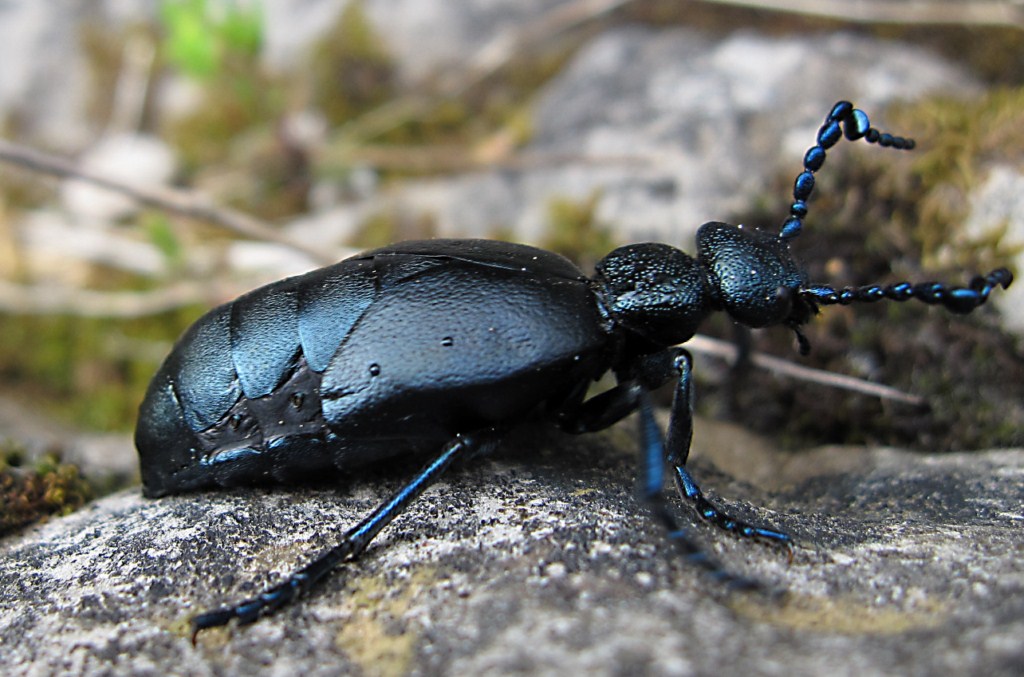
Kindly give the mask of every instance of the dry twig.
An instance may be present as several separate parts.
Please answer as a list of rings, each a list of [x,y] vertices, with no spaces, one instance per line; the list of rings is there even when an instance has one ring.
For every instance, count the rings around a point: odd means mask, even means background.
[[[830,387],[859,393],[874,397],[896,401],[915,406],[925,405],[925,399],[891,387],[850,376],[811,368],[760,352],[752,352],[750,358],[751,364],[776,374],[793,378],[801,381],[821,384]],[[734,344],[707,336],[697,335],[685,344],[686,349],[697,353],[719,357],[733,364],[738,357],[738,349]]]
[[[28,169],[61,178],[81,180],[123,194],[140,203],[217,225],[239,235],[258,240],[277,243],[301,252],[317,262],[328,263],[335,261],[335,257],[330,254],[295,241],[271,226],[246,214],[217,205],[201,193],[166,187],[144,187],[134,186],[98,173],[83,170],[70,161],[23,146],[0,138],[0,160]]]
[[[910,25],[963,25],[1024,27],[1024,4],[1014,0],[930,0],[926,2],[891,0],[860,0],[853,2],[846,0],[700,0],[706,3],[748,7],[761,10],[791,13],[859,23]]]
[[[198,304],[213,305],[224,301],[224,295],[211,288],[209,282],[178,282],[151,291],[137,292],[105,292],[51,285],[20,285],[0,280],[0,311],[11,314],[28,315],[70,315],[74,316],[130,319],[161,313],[188,305]]]

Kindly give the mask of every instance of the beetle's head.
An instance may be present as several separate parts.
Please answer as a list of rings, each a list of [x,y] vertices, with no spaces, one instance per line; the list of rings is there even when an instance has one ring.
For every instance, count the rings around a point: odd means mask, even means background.
[[[705,272],[714,301],[738,323],[751,327],[762,327],[782,324],[796,331],[803,352],[806,342],[799,330],[817,311],[816,306],[803,292],[806,285],[805,274],[792,258],[787,242],[778,235],[754,229],[710,221],[699,228],[697,235],[698,260]]]

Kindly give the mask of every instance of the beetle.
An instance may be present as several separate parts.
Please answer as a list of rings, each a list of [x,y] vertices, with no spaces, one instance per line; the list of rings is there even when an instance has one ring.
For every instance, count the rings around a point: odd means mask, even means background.
[[[406,454],[432,454],[431,459],[408,483],[345,534],[338,544],[280,583],[253,599],[198,615],[192,621],[193,632],[231,622],[249,623],[303,594],[340,562],[357,557],[372,539],[457,460],[490,451],[512,427],[544,419],[573,434],[600,430],[637,411],[640,417],[640,493],[675,545],[713,576],[741,588],[749,582],[725,571],[688,538],[663,499],[663,475],[667,468],[680,495],[708,522],[737,535],[790,547],[792,538],[778,530],[737,520],[707,500],[686,466],[692,433],[692,357],[682,346],[710,313],[722,311],[745,327],[785,326],[794,331],[802,354],[810,348],[800,329],[825,305],[913,299],[965,314],[985,303],[994,287],[1008,287],[1013,277],[1004,267],[973,278],[967,286],[905,282],[840,289],[810,283],[790,252],[790,242],[800,234],[815,179],[829,149],[844,138],[907,150],[915,142],[873,129],[866,114],[843,100],[829,112],[795,182],[790,213],[778,233],[711,221],[697,230],[695,258],[665,243],[631,244],[614,250],[599,262],[591,278],[562,256],[529,246],[494,241],[445,239],[405,242],[363,253],[331,266],[264,286],[210,311],[185,332],[154,377],[142,404],[135,437],[145,495],[149,497],[265,482],[295,482],[326,471],[355,474],[362,466]],[[669,381],[675,384],[666,436],[655,422],[650,392]],[[617,385],[587,399],[588,385],[610,371]]]

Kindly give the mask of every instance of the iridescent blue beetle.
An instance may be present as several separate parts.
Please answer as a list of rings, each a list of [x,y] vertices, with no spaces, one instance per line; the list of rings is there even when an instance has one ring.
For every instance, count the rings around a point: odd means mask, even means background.
[[[431,460],[407,485],[346,533],[339,544],[258,597],[195,617],[194,632],[231,621],[250,622],[301,595],[342,561],[358,556],[373,538],[457,459],[490,450],[513,426],[545,419],[572,433],[596,432],[638,410],[642,458],[641,493],[678,548],[712,575],[740,586],[744,581],[725,572],[688,539],[663,501],[663,472],[668,467],[679,493],[705,519],[731,533],[790,546],[790,537],[779,531],[734,519],[706,500],[686,467],[691,437],[691,355],[681,347],[710,313],[723,310],[738,324],[754,327],[782,325],[795,331],[803,353],[809,348],[800,330],[824,305],[914,299],[966,314],[984,303],[995,286],[1007,287],[1013,278],[1005,268],[975,278],[965,287],[903,283],[840,289],[809,283],[789,252],[789,242],[800,233],[815,177],[829,149],[844,136],[902,150],[914,147],[911,140],[877,132],[863,112],[842,101],[830,111],[796,181],[790,215],[777,234],[712,221],[698,229],[696,259],[668,244],[635,244],[616,249],[599,262],[590,278],[562,256],[528,246],[483,240],[439,240],[407,242],[367,252],[328,267],[262,287],[209,312],[184,334],[153,380],[142,406],[135,437],[146,496],[266,482],[294,482],[329,471],[351,475],[367,464],[406,454],[431,454]],[[666,439],[655,423],[649,392],[671,380],[676,387]],[[588,385],[611,370],[618,385],[587,400]]]

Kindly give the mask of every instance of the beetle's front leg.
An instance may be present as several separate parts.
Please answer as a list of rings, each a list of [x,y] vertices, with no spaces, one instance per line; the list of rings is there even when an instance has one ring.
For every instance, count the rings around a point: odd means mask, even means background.
[[[706,499],[690,473],[685,466],[691,446],[693,413],[692,382],[692,358],[688,352],[680,347],[666,351],[671,355],[673,371],[678,375],[671,410],[665,459],[673,466],[673,478],[680,496],[691,501],[701,517],[718,527],[741,536],[781,544],[789,548],[792,544],[792,538],[779,530],[754,525],[730,516]]]
[[[642,466],[640,476],[640,493],[648,505],[653,517],[658,520],[665,530],[670,541],[687,561],[700,567],[709,575],[718,581],[736,589],[756,589],[761,587],[757,582],[734,574],[724,568],[701,547],[678,522],[672,511],[666,506],[664,492],[665,447],[663,437],[654,416],[649,393],[643,391],[639,396],[638,409],[640,430]]]

